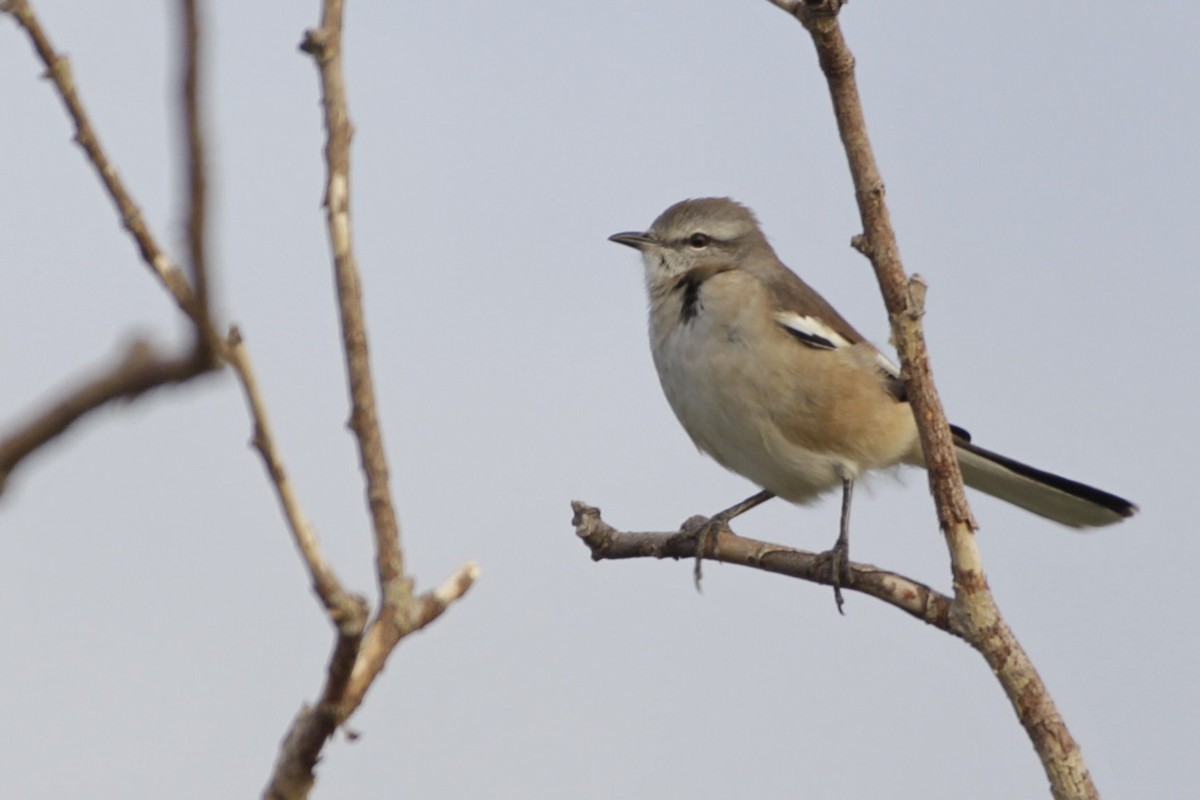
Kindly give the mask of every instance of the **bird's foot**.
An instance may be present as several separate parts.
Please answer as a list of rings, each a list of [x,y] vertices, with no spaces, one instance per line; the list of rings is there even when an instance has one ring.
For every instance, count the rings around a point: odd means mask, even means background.
[[[710,518],[695,516],[685,522],[678,537],[695,538],[695,563],[693,572],[696,589],[700,591],[702,572],[701,562],[706,553],[711,557],[717,556],[717,545],[719,536],[723,531],[732,534],[729,523],[732,519],[752,509],[774,497],[773,493],[765,489],[752,496],[722,511]]]
[[[722,512],[710,518],[695,516],[686,521],[678,534],[671,538],[684,539],[695,542],[694,548],[695,556],[693,571],[694,583],[697,591],[701,591],[702,569],[702,561],[705,556],[715,557],[717,552],[717,541],[722,532],[731,532],[729,521],[732,515]]]
[[[841,590],[842,586],[851,586],[853,582],[853,576],[849,566],[848,543],[840,539],[831,549],[817,555],[818,563],[827,570],[827,576],[834,590],[834,597],[838,612],[844,616],[844,599]]]

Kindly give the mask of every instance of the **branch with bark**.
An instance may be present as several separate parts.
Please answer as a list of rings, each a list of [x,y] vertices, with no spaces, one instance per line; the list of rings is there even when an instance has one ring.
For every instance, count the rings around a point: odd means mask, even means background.
[[[27,421],[18,425],[0,441],[0,495],[10,474],[29,456],[52,441],[89,413],[114,401],[129,401],[164,385],[185,382],[203,373],[206,369],[189,354],[176,358],[159,355],[148,341],[138,340],[130,345],[115,364],[86,379],[54,401],[32,413]]]
[[[925,284],[919,276],[906,276],[885,198],[884,184],[871,146],[855,78],[855,60],[842,35],[837,16],[845,0],[769,0],[799,21],[809,33],[831,96],[834,115],[849,167],[863,230],[850,243],[871,262],[884,298],[910,402],[913,406],[939,521],[950,555],[954,594],[952,600],[909,578],[859,564],[851,565],[854,587],[966,641],[983,656],[996,675],[1041,760],[1055,799],[1092,800],[1098,796],[1079,749],[1032,663],[1001,616],[988,585],[974,536],[976,524],[968,506],[950,429],[934,385],[923,329]],[[574,502],[576,532],[590,549],[594,559],[686,557],[696,555],[696,527],[707,521],[695,517],[674,534],[622,533],[604,524],[595,508]],[[714,554],[706,549],[703,556],[820,583],[830,583],[828,569],[811,554],[722,532]]]
[[[303,709],[291,725],[263,797],[274,799],[306,797],[315,779],[314,768],[324,743],[362,702],[368,689],[382,671],[390,654],[403,638],[431,623],[468,590],[479,574],[473,562],[463,565],[437,588],[415,597],[412,582],[405,572],[399,526],[391,496],[369,358],[361,294],[361,282],[353,247],[350,207],[350,143],[353,131],[348,112],[342,61],[343,3],[339,0],[323,0],[320,27],[307,31],[299,48],[313,57],[320,76],[323,114],[327,136],[325,147],[326,175],[324,206],[333,262],[351,405],[350,427],[356,439],[374,533],[379,601],[376,613],[364,630],[359,615],[339,623],[334,608],[325,603],[338,627],[338,638],[318,705]]]
[[[325,153],[327,172],[324,201],[334,267],[351,405],[350,426],[359,449],[375,543],[378,601],[374,618],[365,597],[346,591],[323,554],[287,474],[246,344],[236,326],[220,337],[210,311],[210,273],[207,262],[207,186],[202,97],[202,21],[196,0],[180,0],[183,54],[180,96],[184,135],[186,230],[186,269],[181,269],[164,253],[102,146],[85,110],[67,59],[56,52],[27,0],[0,0],[0,10],[11,14],[30,39],[75,127],[75,138],[99,176],[141,258],[193,324],[194,342],[190,352],[177,358],[160,357],[148,343],[137,341],[112,368],[80,385],[0,440],[0,485],[24,459],[92,411],[113,400],[135,398],[163,384],[182,382],[227,364],[239,380],[253,423],[252,445],[259,454],[289,530],[337,636],[316,704],[302,708],[289,727],[264,795],[271,798],[306,798],[315,780],[314,769],[325,743],[359,706],[394,648],[404,637],[427,626],[467,592],[479,574],[474,563],[464,564],[436,588],[415,596],[412,579],[406,574],[374,393],[361,295],[361,283],[352,246],[350,208],[350,127],[342,69],[342,2],[326,0],[320,27],[307,33],[301,48],[313,56],[319,69],[327,139]]]
[[[802,3],[792,12],[809,32],[830,91],[835,116],[849,165],[864,231],[857,247],[870,260],[883,294],[910,401],[914,409],[938,516],[949,550],[955,598],[951,617],[957,633],[983,656],[999,680],[1041,760],[1055,799],[1099,797],[1080,751],[1033,664],[1002,617],[988,585],[974,535],[976,525],[967,503],[949,426],[935,387],[921,323],[923,288],[906,277],[886,203],[884,184],[870,144],[854,73],[854,58],[844,39],[837,18],[840,1]]]
[[[604,522],[599,509],[575,500],[572,504],[574,515],[572,522],[580,539],[589,547],[594,561],[652,557],[658,559],[694,559],[702,537],[710,520],[702,516],[691,517],[675,532],[621,532]],[[828,586],[833,585],[828,563],[820,554],[736,535],[722,527],[704,547],[704,557],[716,561],[748,567]],[[850,562],[848,568],[853,580],[842,587],[877,598],[926,623],[957,636],[950,618],[952,599],[924,584],[902,575],[867,564]]]
[[[187,194],[190,278],[165,255],[100,143],[78,93],[68,59],[56,51],[27,0],[11,0],[0,8],[10,14],[28,37],[75,126],[74,139],[96,171],[125,228],[135,242],[142,259],[192,322],[195,342],[189,352],[175,357],[159,356],[149,342],[139,341],[129,346],[123,357],[101,374],[86,380],[0,439],[0,495],[13,471],[28,457],[94,411],[114,401],[135,399],[159,387],[186,382],[219,367],[214,329],[209,313],[206,260],[203,248],[206,202],[203,184],[204,163],[199,101],[199,42],[196,10],[193,2],[184,2],[184,52],[183,109],[187,132],[185,148],[189,179]]]

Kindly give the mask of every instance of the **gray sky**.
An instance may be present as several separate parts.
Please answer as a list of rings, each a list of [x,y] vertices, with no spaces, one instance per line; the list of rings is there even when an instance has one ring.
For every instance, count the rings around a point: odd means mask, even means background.
[[[424,587],[473,558],[483,575],[465,602],[399,649],[352,724],[362,738],[333,743],[319,769],[318,796],[454,798],[1047,797],[1041,767],[985,662],[961,643],[855,593],[841,619],[826,588],[711,564],[702,596],[691,588],[689,563],[592,563],[570,528],[570,499],[596,503],[617,527],[664,530],[742,499],[754,488],[695,452],[662,398],[648,353],[640,263],[607,235],[646,226],[666,205],[688,196],[730,195],[754,207],[781,256],[881,345],[887,324],[868,264],[847,246],[858,221],[824,86],[804,31],[767,2],[351,3],[346,58],[355,141],[353,209],[384,428],[410,565]],[[843,15],[907,268],[929,280],[927,329],[937,380],[950,415],[983,445],[1130,497],[1143,513],[1122,526],[1081,536],[975,494],[981,548],[998,602],[1048,684],[1106,797],[1176,797],[1198,782],[1194,566],[1200,547],[1186,512],[1196,491],[1198,282],[1192,238],[1200,173],[1199,9],[1179,2],[1134,15],[1116,4],[1046,3],[1032,17],[1000,4],[853,3]],[[236,797],[260,791],[288,721],[316,692],[332,640],[256,459],[240,394],[230,374],[98,414],[21,469],[0,504],[0,772],[5,797]],[[243,326],[303,505],[344,581],[372,588],[368,528],[347,413],[321,201],[321,137],[315,69],[295,46],[317,19],[317,3],[219,3],[210,16],[214,251],[222,316]],[[26,42],[11,23],[0,25],[4,123],[0,130],[0,365],[0,431],[137,333],[177,342],[180,320],[125,238]],[[160,2],[45,2],[37,4],[55,44],[69,56],[101,137],[160,238],[180,252],[172,21]],[[852,555],[948,589],[948,563],[920,472],[878,478],[855,498]],[[734,526],[744,534],[822,550],[836,535],[837,501],[802,509],[775,501]]]

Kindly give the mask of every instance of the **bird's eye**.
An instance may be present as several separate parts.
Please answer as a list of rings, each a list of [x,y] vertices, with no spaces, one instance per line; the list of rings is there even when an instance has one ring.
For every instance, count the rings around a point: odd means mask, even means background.
[[[696,232],[690,236],[687,241],[690,247],[697,249],[702,249],[708,246],[711,240],[709,236],[703,233]]]

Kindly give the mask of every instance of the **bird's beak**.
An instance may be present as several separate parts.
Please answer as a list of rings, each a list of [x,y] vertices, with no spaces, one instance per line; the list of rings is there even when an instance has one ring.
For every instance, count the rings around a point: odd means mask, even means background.
[[[642,251],[655,244],[655,240],[646,234],[639,232],[622,232],[610,236],[608,240],[618,243],[623,244],[638,250]]]

